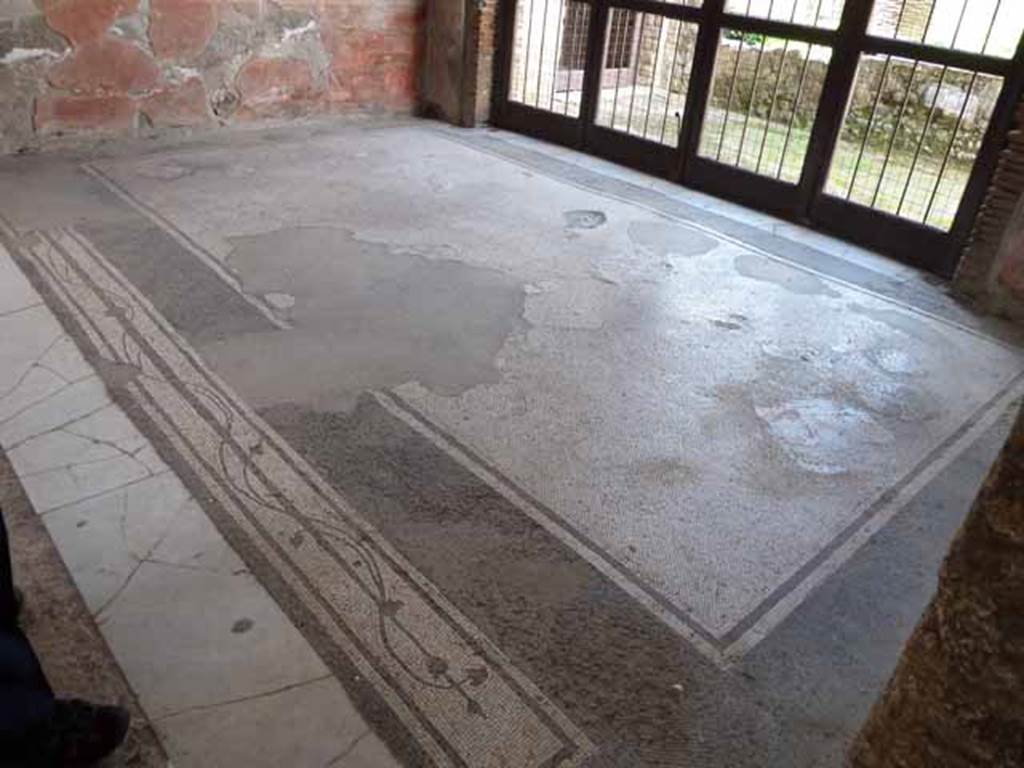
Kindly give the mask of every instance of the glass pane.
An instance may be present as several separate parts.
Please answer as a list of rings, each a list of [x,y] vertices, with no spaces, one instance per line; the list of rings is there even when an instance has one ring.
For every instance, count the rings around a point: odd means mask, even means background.
[[[698,30],[697,25],[659,16],[616,8],[612,8],[609,13],[600,94],[595,122],[599,125],[621,131],[673,147],[677,146],[684,112]]]
[[[846,0],[727,0],[725,7],[726,12],[741,15],[837,30]]]
[[[896,39],[1006,58],[1012,58],[1024,29],[1024,10],[1020,0],[875,0],[869,31],[874,36]]]
[[[589,3],[572,0],[520,0],[517,4],[508,100],[574,118],[579,117],[591,11]]]
[[[825,193],[947,231],[951,228],[1003,83],[1000,77],[894,57],[868,55],[862,57],[827,182]]]
[[[714,76],[699,148],[700,156],[790,183],[796,183],[801,175],[810,135],[831,56],[830,48],[779,38],[772,38],[724,30],[717,54]]]

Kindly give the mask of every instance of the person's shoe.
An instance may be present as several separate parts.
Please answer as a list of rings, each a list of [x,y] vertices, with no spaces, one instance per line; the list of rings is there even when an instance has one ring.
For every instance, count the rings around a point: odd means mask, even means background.
[[[15,627],[19,626],[24,606],[24,596],[21,590],[17,587],[13,587],[9,601],[5,601],[4,609],[0,614],[0,627]]]
[[[57,701],[53,724],[53,732],[61,766],[91,766],[111,754],[123,743],[130,725],[130,713],[121,707],[96,705],[77,699]]]

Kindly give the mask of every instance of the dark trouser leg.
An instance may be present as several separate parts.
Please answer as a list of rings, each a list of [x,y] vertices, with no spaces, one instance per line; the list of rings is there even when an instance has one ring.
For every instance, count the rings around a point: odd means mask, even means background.
[[[2,513],[0,509],[0,628],[14,624],[16,616],[16,603],[12,570],[7,533]]]
[[[54,710],[54,696],[30,644],[19,629],[11,628],[0,632],[0,746],[7,741],[16,740],[31,731],[32,727],[49,720]]]
[[[16,624],[14,613],[14,598],[12,572],[6,530],[0,513],[0,608],[3,612],[0,616],[0,755],[10,754],[22,747],[35,748],[40,732],[53,717],[55,702],[54,696],[31,645]]]

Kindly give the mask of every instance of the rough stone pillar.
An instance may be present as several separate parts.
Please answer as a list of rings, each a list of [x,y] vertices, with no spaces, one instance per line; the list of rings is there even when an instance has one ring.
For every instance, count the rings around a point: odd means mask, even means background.
[[[478,125],[488,121],[490,113],[496,46],[498,0],[467,0],[467,11],[466,70],[469,74],[463,94],[463,125],[468,126]]]
[[[427,26],[427,50],[424,76],[424,102],[427,113],[457,125],[471,127],[486,121],[489,115],[494,60],[496,12],[497,0],[432,0],[428,5]]]
[[[850,763],[854,768],[969,768],[1024,765],[1024,411],[991,472],[942,566],[938,590],[908,643],[896,671],[851,750]]]
[[[1024,250],[1017,243],[1015,233],[1024,228],[1024,100],[1015,111],[1013,128],[1006,137],[991,183],[974,222],[953,283],[955,293],[978,304],[986,309],[1017,318],[1024,318]]]
[[[459,125],[462,121],[464,83],[466,75],[464,62],[465,54],[466,14],[465,0],[431,0],[427,7],[426,38],[426,53],[423,77],[423,99],[429,114]]]

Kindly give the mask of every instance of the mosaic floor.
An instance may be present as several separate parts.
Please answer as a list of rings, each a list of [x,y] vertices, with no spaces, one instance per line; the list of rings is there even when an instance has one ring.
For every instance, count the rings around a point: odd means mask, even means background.
[[[1024,393],[1024,360],[1012,332],[966,312],[920,275],[842,243],[591,160],[506,134],[403,123],[310,127],[83,158],[0,164],[4,256],[0,261],[0,440],[176,765],[201,765],[210,748],[262,765],[300,744],[302,765],[616,766],[833,765],[874,699],[933,586],[935,569],[1007,427],[1005,415]]]

